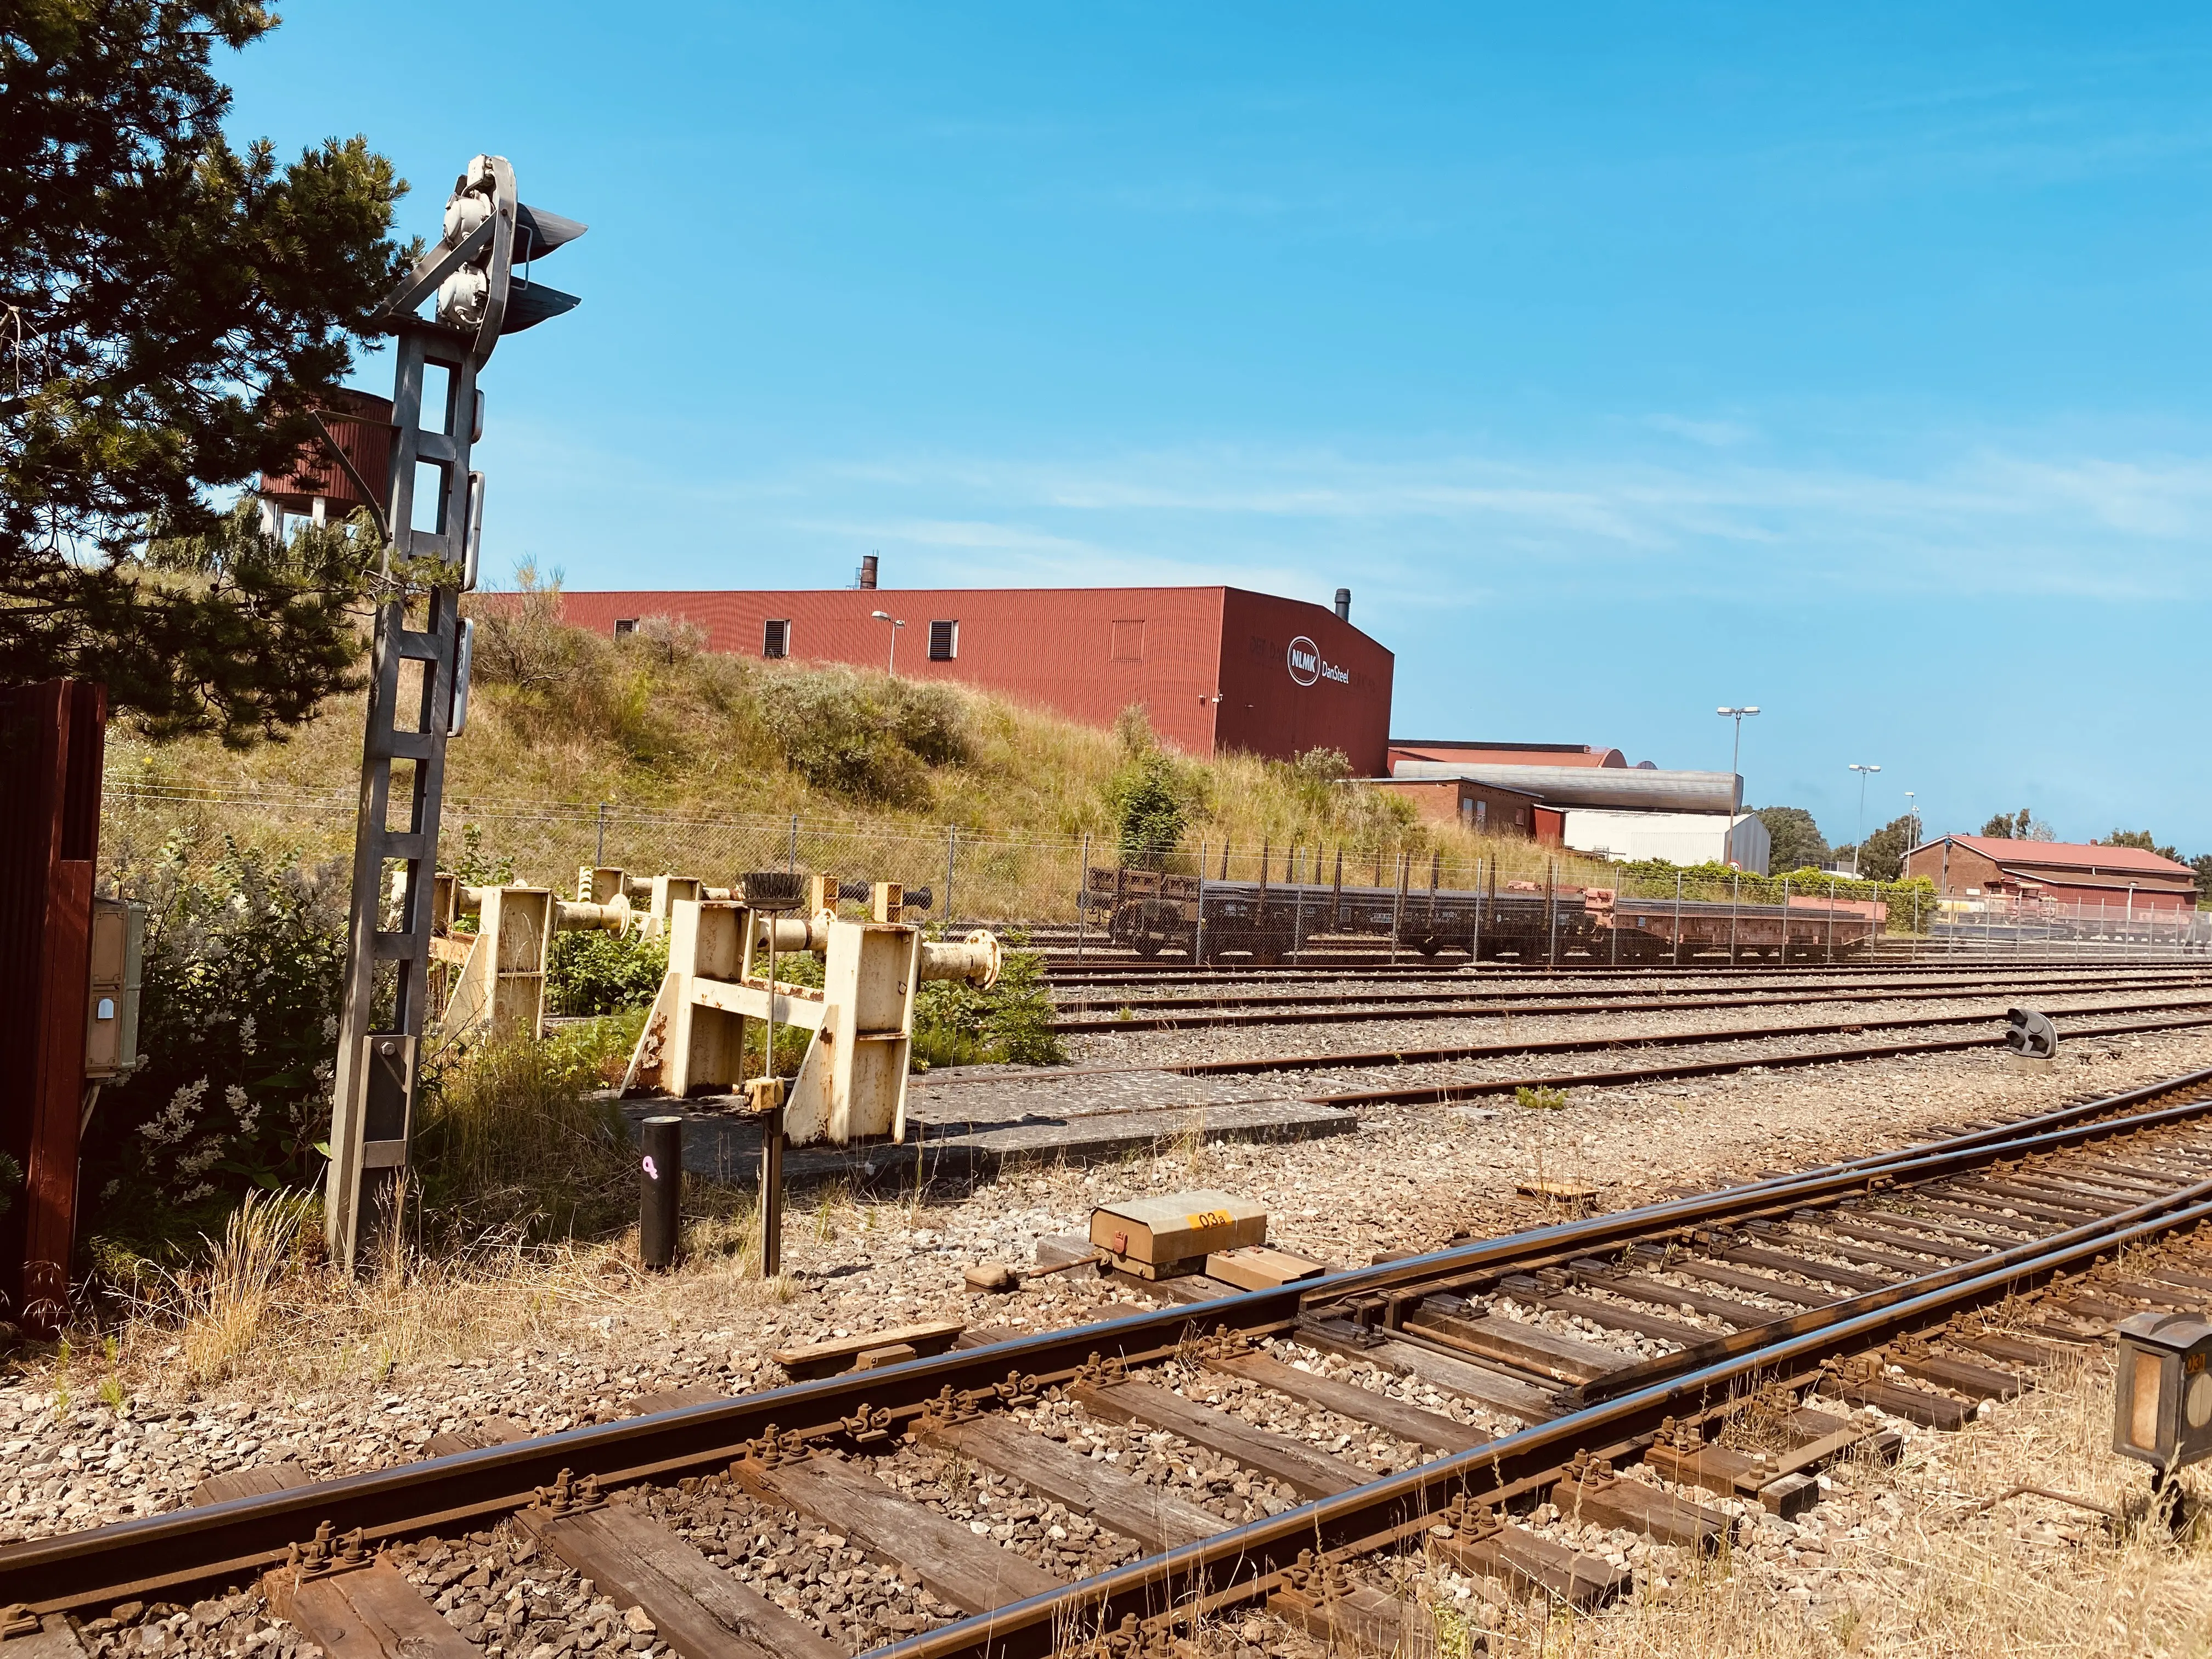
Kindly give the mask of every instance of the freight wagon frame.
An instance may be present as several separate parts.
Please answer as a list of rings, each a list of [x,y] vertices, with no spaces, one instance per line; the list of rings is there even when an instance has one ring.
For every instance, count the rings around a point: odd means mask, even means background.
[[[1338,948],[1383,943],[1431,957],[1454,951],[1472,960],[1562,961],[1646,963],[1723,956],[1735,961],[1838,960],[1865,955],[1887,921],[1887,907],[1879,901],[1786,896],[1783,903],[1621,896],[1615,889],[1516,881],[1480,890],[1441,888],[1432,878],[1426,889],[1345,884],[1229,880],[1122,866],[1086,867],[1081,896],[1083,930],[1146,958],[1174,954],[1198,963],[1279,963],[1324,943]]]

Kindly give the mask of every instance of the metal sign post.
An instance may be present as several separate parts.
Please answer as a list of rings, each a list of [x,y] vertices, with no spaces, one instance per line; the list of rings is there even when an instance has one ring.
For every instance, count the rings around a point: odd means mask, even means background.
[[[398,342],[382,600],[374,629],[325,1198],[325,1233],[333,1257],[352,1267],[362,1240],[363,1205],[392,1192],[409,1160],[419,1043],[427,1019],[432,913],[446,745],[465,723],[470,635],[459,613],[459,595],[476,586],[483,481],[469,465],[483,413],[476,379],[501,337],[574,307],[576,297],[529,282],[526,264],[584,234],[583,225],[521,204],[506,159],[479,155],[458,179],[445,210],[444,234],[381,306],[380,318]],[[410,589],[422,592],[420,628],[410,627]],[[386,892],[397,890],[397,916],[385,915]],[[416,314],[435,295],[433,319]],[[418,477],[433,470],[418,503]]]

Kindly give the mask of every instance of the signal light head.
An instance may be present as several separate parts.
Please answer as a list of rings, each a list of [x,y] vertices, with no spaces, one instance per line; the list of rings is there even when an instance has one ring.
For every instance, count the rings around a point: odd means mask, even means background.
[[[485,270],[475,265],[463,265],[447,278],[438,290],[434,315],[439,324],[467,331],[477,328],[483,321],[489,293],[489,278]]]

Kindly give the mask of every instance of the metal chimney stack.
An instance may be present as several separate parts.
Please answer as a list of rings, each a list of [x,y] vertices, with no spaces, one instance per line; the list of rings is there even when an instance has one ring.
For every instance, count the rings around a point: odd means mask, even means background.
[[[863,590],[874,590],[878,586],[878,558],[877,555],[872,554],[862,556],[858,580],[858,586]]]
[[[1351,590],[1347,587],[1340,587],[1335,591],[1334,602],[1334,612],[1339,620],[1348,623],[1351,604]]]

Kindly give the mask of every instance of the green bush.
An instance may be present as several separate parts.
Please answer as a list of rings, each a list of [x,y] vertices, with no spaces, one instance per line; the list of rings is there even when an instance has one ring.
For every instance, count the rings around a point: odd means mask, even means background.
[[[965,702],[948,688],[866,675],[846,668],[765,675],[758,690],[763,725],[789,767],[815,786],[865,800],[909,805],[926,803],[929,793],[928,768],[964,762],[974,750]]]
[[[605,1015],[650,1005],[668,969],[668,945],[665,934],[650,940],[629,933],[566,932],[556,933],[548,951],[547,1001],[549,1012],[563,1015]]]
[[[125,873],[120,888],[149,905],[138,1042],[145,1062],[126,1081],[104,1088],[86,1138],[83,1182],[94,1200],[90,1224],[124,1240],[151,1243],[220,1231],[219,1218],[248,1189],[312,1187],[325,1161],[316,1144],[327,1139],[349,890],[342,866],[303,866],[290,858],[271,864],[226,842],[224,854],[201,876],[191,873],[181,846],[167,846],[150,871]]]
[[[1016,949],[1006,952],[999,983],[987,993],[957,981],[929,981],[918,988],[915,997],[913,1053],[917,1067],[996,1062],[1037,1066],[1065,1064],[1067,1054],[1052,1024],[1057,1014],[1042,976],[1042,957],[1035,951]]]

